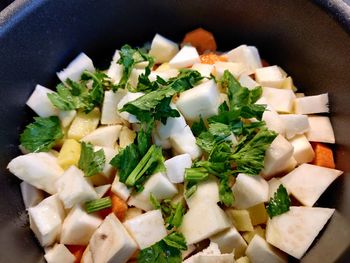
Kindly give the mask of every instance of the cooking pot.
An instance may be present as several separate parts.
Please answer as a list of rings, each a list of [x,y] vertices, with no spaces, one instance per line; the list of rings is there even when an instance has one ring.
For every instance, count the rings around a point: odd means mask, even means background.
[[[12,263],[23,262],[27,263],[43,262],[43,253],[28,226],[28,220],[20,194],[19,181],[6,170],[7,163],[20,153],[18,149],[18,138],[25,125],[30,122],[33,114],[24,104],[31,93],[36,83],[52,88],[59,81],[54,73],[61,69],[81,51],[85,52],[92,57],[98,68],[106,68],[115,49],[126,43],[133,45],[141,45],[152,38],[157,32],[175,41],[180,41],[185,33],[198,27],[202,27],[214,33],[220,50],[224,51],[244,43],[257,46],[263,58],[271,63],[282,66],[293,78],[300,91],[311,95],[328,92],[330,96],[331,118],[336,136],[335,156],[337,168],[345,171],[344,175],[333,183],[317,202],[317,206],[326,207],[335,207],[337,211],[323,232],[302,260],[304,262],[350,262],[349,252],[350,190],[350,78],[349,70],[350,58],[350,8],[344,1],[268,0],[218,0],[214,1],[194,0],[145,0],[141,1],[115,0],[58,0],[17,0],[0,14],[0,167],[0,262]]]

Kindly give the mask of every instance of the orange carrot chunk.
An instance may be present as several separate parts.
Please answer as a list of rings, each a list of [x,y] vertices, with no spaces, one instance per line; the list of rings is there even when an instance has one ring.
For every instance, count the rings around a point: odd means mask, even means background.
[[[67,245],[67,247],[71,253],[75,256],[76,260],[75,258],[75,263],[80,263],[81,261],[82,256],[86,248],[86,246],[78,245]]]
[[[217,47],[215,39],[212,33],[201,28],[192,31],[186,34],[182,42],[182,45],[189,44],[190,44],[198,49],[196,50],[201,54],[202,54],[206,51],[216,51]]]
[[[112,193],[111,192],[112,207],[112,211],[117,217],[120,221],[123,221],[125,218],[126,212],[128,208],[128,206],[126,202],[116,195]]]
[[[312,165],[313,164],[324,167],[331,168],[335,169],[335,163],[334,161],[332,149],[328,146],[322,143],[315,142],[317,143],[312,143],[312,144],[315,154],[314,160],[312,161]]]
[[[208,53],[206,54],[202,54],[200,57],[200,59],[201,63],[206,64],[215,64],[217,62],[227,62],[227,59],[225,57],[217,55],[218,54],[212,53]]]

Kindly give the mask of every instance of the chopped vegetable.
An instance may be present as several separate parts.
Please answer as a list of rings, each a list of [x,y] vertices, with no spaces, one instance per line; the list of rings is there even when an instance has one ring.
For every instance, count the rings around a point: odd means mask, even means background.
[[[94,152],[93,147],[93,145],[89,143],[82,142],[81,153],[80,159],[78,164],[79,168],[83,170],[85,174],[85,176],[89,177],[95,175],[103,170],[105,163],[105,155],[103,149],[97,150],[99,151]]]
[[[200,56],[200,59],[201,63],[206,64],[215,64],[215,63],[220,61],[223,62],[227,62],[227,59],[225,57],[217,55],[218,54],[212,53],[208,53]]]
[[[285,187],[281,184],[275,193],[273,198],[271,198],[266,208],[268,214],[270,218],[280,215],[289,211],[289,208],[291,204],[291,200],[290,199],[287,191]]]
[[[103,198],[86,202],[85,204],[85,208],[88,213],[92,213],[98,211],[112,206],[112,201],[110,197],[105,197]]]
[[[112,193],[111,194],[110,196],[111,200],[111,205],[112,211],[117,217],[120,221],[124,221],[126,213],[127,209],[128,211],[128,206],[126,202],[116,195]]]
[[[82,256],[86,248],[86,246],[74,245],[67,245],[68,250],[75,256],[75,260],[74,263],[80,263],[81,261]]]
[[[312,162],[312,164],[313,164],[324,167],[331,168],[335,168],[334,158],[333,157],[333,153],[332,149],[328,146],[324,144],[320,143],[314,143],[312,144],[315,154],[315,156]]]
[[[212,33],[208,31],[201,28],[192,31],[186,34],[186,35],[182,42],[184,44],[190,44],[195,47],[197,48],[198,52],[202,54],[206,51],[216,51],[217,46],[216,43],[215,39]]]

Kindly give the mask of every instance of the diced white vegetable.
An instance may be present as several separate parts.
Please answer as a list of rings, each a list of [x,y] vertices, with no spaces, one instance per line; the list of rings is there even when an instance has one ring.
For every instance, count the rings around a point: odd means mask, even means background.
[[[136,68],[137,63],[135,66],[135,68],[133,68],[130,74],[129,81],[128,79],[128,83],[132,88],[136,88],[138,83],[138,80],[140,75],[145,73],[145,69],[144,68],[140,69]]]
[[[300,259],[311,245],[313,241],[328,221],[334,212],[334,209],[314,207],[316,208],[306,207],[290,207],[289,211],[281,215],[268,220],[266,231],[266,238],[269,243],[273,245],[296,258]]]
[[[164,225],[165,223],[163,219],[162,214],[160,210],[153,210],[128,220],[124,222],[124,225],[129,232],[133,237],[137,243],[141,250],[150,246],[164,238],[168,234]]]
[[[123,183],[119,181],[119,177],[120,176],[116,175],[111,188],[111,191],[125,201],[128,199],[131,193],[131,189],[130,189]]]
[[[125,215],[125,216],[124,220],[126,221],[140,215],[142,215],[142,210],[138,208],[134,207],[129,207],[126,212]]]
[[[185,153],[185,154],[178,155],[171,158],[165,161],[164,164],[166,168],[166,174],[170,181],[170,182],[175,183],[182,183],[184,180],[185,170],[186,168],[190,168],[192,166],[192,162],[191,157],[189,154]]]
[[[214,115],[218,114],[218,108],[220,100],[220,94],[218,89],[213,79],[198,85],[193,88],[181,93],[176,103],[177,108],[179,109],[186,119],[191,121],[198,120],[200,116],[203,118],[207,118]]]
[[[246,67],[242,63],[224,62],[217,62],[214,64],[215,72],[215,77],[219,79],[221,79],[223,75],[225,70],[227,70],[236,78],[237,78],[245,71]]]
[[[247,75],[241,75],[238,80],[239,80],[240,83],[243,87],[247,87],[248,89],[252,89],[259,86],[259,84],[249,76]]]
[[[279,135],[278,135],[271,144],[268,148],[265,153],[264,165],[264,169],[262,171],[263,177],[267,179],[273,176],[282,171],[284,165],[293,155],[293,147],[283,136]]]
[[[201,255],[221,255],[221,253],[219,249],[218,244],[214,243],[215,242],[210,242],[209,246],[201,251],[190,257],[183,262],[184,263],[193,263],[197,262],[198,256]]]
[[[292,113],[294,104],[295,96],[294,92],[291,90],[272,88],[268,87],[263,87],[263,94],[262,96],[266,98],[269,104],[277,111],[283,113]]]
[[[290,142],[292,144],[293,148],[293,156],[297,162],[299,164],[311,162],[314,158],[315,154],[313,149],[311,145],[307,139],[305,135],[298,135],[291,139]]]
[[[120,125],[111,125],[113,126],[108,126],[100,127],[95,130],[91,133],[82,138],[81,141],[92,143],[94,145],[104,147],[114,148],[114,146],[119,136],[122,126]]]
[[[241,257],[235,261],[237,262],[235,263],[250,263],[250,261],[248,257],[246,256],[242,257]]]
[[[335,179],[343,173],[342,171],[318,166],[309,164],[302,164],[294,170],[282,178],[281,177],[281,181],[288,191],[290,193],[301,202],[304,206],[313,206],[322,194]]]
[[[310,126],[309,123],[308,118],[306,115],[296,114],[283,114],[279,116],[282,120],[284,124],[285,128],[285,134],[287,139],[292,139],[295,135],[299,135],[304,133],[308,131]]]
[[[59,111],[58,116],[60,120],[63,127],[66,128],[71,124],[77,113],[77,111],[76,110],[73,110],[69,111]]]
[[[60,177],[56,182],[56,186],[58,193],[58,195],[61,200],[66,208],[71,208],[75,205],[79,203],[91,200],[97,199],[97,195],[94,189],[90,183],[84,178],[84,174],[81,170],[74,166],[69,167]]]
[[[140,97],[144,95],[144,93],[140,92],[133,93],[131,92],[127,92],[125,96],[122,97],[117,106],[118,110],[122,109],[125,104],[129,102],[133,101]],[[131,123],[134,123],[139,122],[135,116],[127,112],[119,112],[120,117],[121,117]]]
[[[136,138],[136,132],[130,129],[126,126],[123,126],[119,136],[119,144],[120,148],[124,148],[129,145],[133,143],[135,138]]]
[[[266,181],[260,176],[252,176],[240,173],[237,177],[234,185],[232,188],[235,197],[234,206],[240,209],[243,209],[251,207],[260,203],[268,201],[268,185]]]
[[[219,255],[198,255],[198,257],[193,261],[196,263],[233,263],[235,262],[232,254],[223,254]]]
[[[69,251],[65,245],[61,244],[57,244],[52,248],[51,248],[45,253],[44,257],[47,262],[48,263],[63,263],[61,262],[68,263],[74,263],[76,260],[75,256]]]
[[[249,75],[254,72],[257,68],[261,68],[262,66],[260,57],[257,48],[253,46],[242,45],[230,51],[226,54],[227,57],[230,62],[236,62],[244,64],[247,68],[245,73],[247,74],[245,75]]]
[[[247,247],[247,244],[235,227],[232,227],[211,237],[210,238],[211,241],[217,243],[222,254],[223,253],[232,253],[234,249],[234,254],[235,258],[238,258],[244,255],[244,253]]]
[[[95,70],[92,60],[85,54],[84,53],[80,53],[73,61],[71,61],[67,67],[61,71],[57,73],[58,78],[63,82],[65,82],[68,78],[74,81],[76,81],[80,80],[80,78],[84,70],[86,70],[90,72],[94,72]]]
[[[47,246],[53,244],[59,235],[61,230],[62,222],[64,218],[65,214],[62,204],[57,195],[52,195],[41,202],[37,205],[28,209],[28,211],[30,222],[30,227],[39,241],[42,246]]]
[[[197,190],[187,199],[186,200],[188,207],[191,208],[196,206],[201,203],[209,203],[216,204],[220,201],[219,196],[219,187],[218,182],[216,178],[209,178],[208,180],[198,183]]]
[[[328,105],[329,101],[328,96],[328,93],[312,96],[307,96],[295,99],[295,112],[299,114],[310,114],[321,113],[325,113],[329,112],[329,108]]]
[[[161,139],[158,133],[158,131],[154,131],[152,134],[152,138],[155,145],[162,147],[164,149],[170,149],[171,147],[171,143],[169,138],[165,139]]]
[[[169,62],[170,67],[177,68],[183,68],[191,66],[196,63],[198,63],[200,62],[200,58],[198,53],[195,47],[188,46],[184,46]]]
[[[48,153],[40,152],[42,153],[31,153],[26,155],[22,155],[15,158],[8,164],[7,168],[16,176],[26,182],[34,186],[51,194],[55,194],[56,192],[55,182],[60,176],[64,171],[59,165],[57,161],[57,158]]]
[[[176,118],[168,117],[166,123],[167,124],[164,124],[160,122],[157,125],[157,132],[161,140],[162,139],[167,139],[171,136],[176,134],[182,132],[185,127],[188,126],[182,114],[180,114],[180,116]],[[174,105],[170,105],[173,109],[177,109]]]
[[[266,98],[262,97],[255,103],[257,104],[261,104],[266,105],[266,109],[263,114],[262,119],[264,121],[265,121],[267,128],[276,132],[280,134],[280,135],[284,135],[285,133],[285,127],[284,123],[280,117],[280,116],[272,106],[268,104],[268,102]]]
[[[211,203],[200,203],[195,206],[189,209],[187,213],[183,216],[183,221],[179,229],[179,230],[185,237],[187,244],[193,244],[201,241],[226,229],[230,227],[230,223],[225,213],[217,204]]]
[[[167,69],[169,70],[159,71],[152,71],[149,76],[149,80],[152,81],[156,81],[158,76],[167,81],[171,78],[176,77],[178,75],[179,71],[176,69]]]
[[[86,253],[90,257],[90,261],[82,261],[85,262],[97,262],[101,263],[114,262],[119,262],[123,263],[127,262],[130,257],[134,254],[137,249],[137,245],[133,239],[129,234],[121,222],[117,218],[112,212],[110,215],[108,215],[98,229],[95,231],[90,240],[89,245],[84,253],[84,260]]]
[[[163,173],[159,172],[151,176],[144,185],[144,190],[137,194],[130,197],[128,204],[142,209],[146,211],[152,210],[153,206],[150,201],[150,194],[152,193],[157,200],[161,200],[172,197],[177,194],[177,189],[168,179]]]
[[[192,66],[193,71],[194,70],[196,70],[204,77],[210,78],[210,76],[213,70],[214,66],[209,64],[197,63]]]
[[[282,183],[279,179],[275,178],[271,178],[268,182],[269,188],[269,196],[268,198],[269,200],[274,197],[274,193],[276,192],[278,188]]]
[[[295,93],[296,97],[296,98],[300,98],[305,97],[305,94],[303,93]]]
[[[318,142],[331,143],[335,143],[335,138],[333,130],[332,125],[329,118],[324,116],[309,116],[308,118],[310,126],[309,130],[306,134],[306,136],[309,141]]]
[[[44,192],[29,184],[23,181],[20,185],[22,197],[26,208],[27,209],[30,207],[34,206],[41,202],[44,198]]]
[[[93,151],[97,151],[101,149],[103,150],[105,157],[105,164],[103,169],[102,172],[91,177],[90,178],[93,184],[97,186],[110,183],[112,182],[114,174],[115,174],[115,168],[109,163],[118,152],[113,148],[105,147],[95,146]]]
[[[57,116],[59,111],[58,110],[51,102],[46,94],[53,93],[53,91],[45,87],[38,84],[29,98],[26,103],[38,116],[42,117]]]
[[[284,80],[285,80],[285,77],[282,72],[278,66],[267,66],[269,67],[265,67],[256,69],[255,74],[256,81],[262,86],[264,86],[276,88],[281,88]]]
[[[274,263],[287,263],[287,259],[286,255],[279,251],[275,248],[267,243],[263,238],[256,234],[249,244],[247,250],[246,249],[246,254],[251,262],[252,263],[267,263],[265,262]]]
[[[174,134],[170,137],[170,141],[173,148],[176,154],[183,154],[187,153],[191,155],[192,160],[196,159],[200,157],[202,153],[200,148],[199,147],[196,143],[196,139],[191,130],[189,126],[186,126],[180,133]]]
[[[156,34],[152,41],[151,48],[149,52],[149,55],[153,56],[155,60],[155,63],[163,63],[168,61],[172,59],[179,50],[178,45],[174,42],[158,34]]]
[[[87,245],[91,237],[95,230],[99,227],[103,220],[98,217],[97,215],[93,214],[88,214],[81,205],[77,205],[73,207],[65,219],[63,223],[60,238],[60,243],[70,245]]]
[[[111,91],[105,91],[105,93],[102,107],[101,120],[101,124],[105,125],[118,124],[122,123],[122,119],[119,115],[117,111],[118,104],[123,97],[126,93],[125,90],[120,89],[115,92]]]
[[[94,188],[94,191],[95,189],[97,195],[97,199],[99,199],[103,197],[111,188],[111,184],[105,184],[107,185],[102,185]]]
[[[119,83],[120,79],[122,78],[123,72],[123,66],[117,63],[120,58],[119,50],[116,50],[115,52],[109,68],[107,72],[107,75],[115,84]]]

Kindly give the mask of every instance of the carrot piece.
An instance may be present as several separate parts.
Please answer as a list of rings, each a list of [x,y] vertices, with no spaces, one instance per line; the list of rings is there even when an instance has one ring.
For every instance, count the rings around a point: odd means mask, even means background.
[[[81,261],[82,256],[86,248],[86,246],[78,245],[67,245],[67,247],[71,253],[75,256],[76,260],[75,258],[75,263],[80,263]]]
[[[120,221],[123,221],[125,218],[126,212],[128,208],[128,206],[126,202],[116,195],[112,193],[111,192],[112,207],[112,211],[117,217]]]
[[[202,54],[206,51],[216,51],[217,47],[215,39],[212,33],[201,28],[192,31],[186,34],[182,42],[182,45],[189,44],[190,44],[198,49],[196,50],[201,54]]]
[[[202,54],[200,57],[200,59],[201,63],[206,64],[215,64],[217,62],[227,62],[227,59],[225,57],[217,55],[218,54],[212,53],[208,53],[206,54]]]
[[[111,212],[112,214],[112,210],[110,206],[109,208],[101,209],[103,210],[98,211],[98,213],[102,219],[105,219]]]
[[[312,161],[312,165],[313,164],[324,167],[331,168],[335,169],[335,163],[334,161],[332,149],[328,146],[322,143],[315,142],[317,143],[312,143],[312,144],[315,154],[314,160]]]

